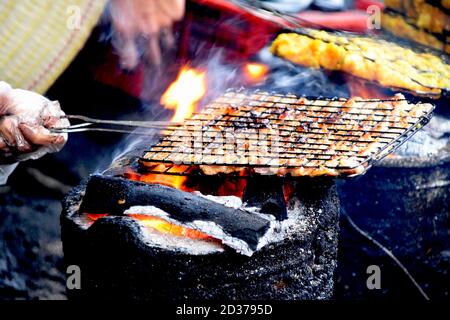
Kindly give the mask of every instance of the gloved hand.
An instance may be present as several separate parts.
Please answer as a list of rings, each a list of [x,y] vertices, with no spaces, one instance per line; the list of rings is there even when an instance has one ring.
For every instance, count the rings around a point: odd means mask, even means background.
[[[147,48],[145,54],[148,59],[155,64],[159,64],[161,59],[161,54],[159,44],[160,37],[169,45],[173,44],[173,37],[171,28],[174,22],[182,19],[185,9],[185,0],[111,0],[110,12],[115,34],[114,33],[115,46],[118,51],[121,58],[122,67],[131,70],[137,66],[140,58],[136,40],[139,36],[143,36],[147,41]]]
[[[18,89],[14,89],[8,84],[4,82],[0,82],[0,164],[8,164],[20,161],[39,158],[45,154],[60,151],[67,140],[67,134],[54,134],[49,131],[50,128],[61,127],[65,127],[69,125],[69,120],[60,118],[65,114],[60,108],[59,102],[53,102],[38,94],[30,91]]]

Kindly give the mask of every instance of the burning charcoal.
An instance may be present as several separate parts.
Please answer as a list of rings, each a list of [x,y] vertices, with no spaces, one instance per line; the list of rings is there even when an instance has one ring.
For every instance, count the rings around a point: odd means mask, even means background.
[[[156,184],[147,184],[119,178],[100,176],[91,176],[80,209],[80,213],[108,213],[112,215],[123,215],[126,210],[132,207],[143,206],[153,206],[165,212],[170,220],[174,220],[182,224],[191,223],[198,221],[211,224],[222,229],[225,234],[236,239],[241,240],[252,250],[256,250],[260,239],[269,230],[270,221],[262,217],[243,210],[230,208],[199,196],[176,189]]]
[[[66,265],[78,265],[82,271],[82,290],[69,290],[70,299],[80,299],[88,301],[99,299],[151,301],[160,300],[171,301],[183,299],[190,300],[310,300],[331,298],[333,291],[333,275],[336,265],[336,260],[339,210],[336,189],[331,183],[323,185],[321,180],[310,179],[298,182],[304,186],[294,185],[286,191],[289,195],[288,220],[272,222],[276,227],[261,240],[269,242],[257,250],[251,257],[245,256],[225,246],[219,250],[203,250],[210,247],[211,242],[189,240],[182,237],[166,236],[157,244],[148,240],[156,234],[143,229],[137,221],[127,216],[106,216],[98,220],[86,230],[77,220],[81,200],[96,189],[86,190],[86,184],[81,185],[70,192],[64,202],[61,220],[63,245]],[[101,186],[112,195],[117,191],[106,184]],[[187,242],[191,243],[189,247],[180,247]],[[115,181],[115,178],[104,178],[108,181]],[[105,198],[97,198],[98,203]]]

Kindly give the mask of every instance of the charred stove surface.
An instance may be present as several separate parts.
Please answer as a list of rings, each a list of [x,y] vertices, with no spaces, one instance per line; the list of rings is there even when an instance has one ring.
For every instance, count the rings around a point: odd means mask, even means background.
[[[259,206],[262,212],[273,215],[279,220],[283,220],[287,218],[287,212],[283,189],[284,179],[276,177],[256,176],[247,182],[243,197],[243,201],[249,206]]]
[[[294,188],[287,209],[288,217],[284,234],[273,231],[273,242],[267,244],[248,257],[225,245],[222,250],[191,253],[185,250],[178,250],[171,247],[157,247],[146,241],[151,234],[134,219],[123,216],[109,216],[99,219],[88,229],[83,228],[75,221],[86,188],[85,184],[73,190],[65,200],[61,221],[62,225],[62,236],[66,263],[79,265],[83,273],[81,290],[69,293],[70,297],[82,299],[99,299],[118,298],[136,300],[169,299],[173,300],[184,299],[326,299],[331,297],[333,288],[333,274],[336,264],[336,258],[339,204],[336,189],[333,180],[324,180],[300,179],[293,184]]]

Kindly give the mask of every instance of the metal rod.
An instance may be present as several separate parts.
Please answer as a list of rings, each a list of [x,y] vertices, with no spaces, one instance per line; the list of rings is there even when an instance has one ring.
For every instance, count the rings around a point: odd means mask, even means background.
[[[154,135],[154,132],[138,131],[135,130],[140,128],[143,129],[164,130],[169,128],[175,128],[182,123],[163,121],[141,121],[119,120],[109,120],[97,119],[79,115],[66,115],[61,118],[84,121],[81,123],[63,127],[51,128],[50,131],[54,133],[71,133],[95,131],[100,132],[110,132],[131,134],[150,135]],[[101,127],[103,126],[112,126],[110,127]]]
[[[74,119],[84,121],[85,123],[96,124],[103,124],[121,126],[135,127],[144,128],[153,128],[159,126],[178,125],[183,124],[178,122],[162,121],[149,121],[115,120],[111,120],[97,119],[85,116],[79,115],[66,115],[65,118],[70,119]]]

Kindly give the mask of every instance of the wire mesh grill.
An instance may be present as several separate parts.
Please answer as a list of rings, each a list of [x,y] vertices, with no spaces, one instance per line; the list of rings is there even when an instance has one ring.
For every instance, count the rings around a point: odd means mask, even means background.
[[[252,92],[230,91],[206,106],[200,113],[196,113],[181,126],[167,131],[158,143],[149,149],[140,160],[141,167],[150,173],[183,175],[198,174],[214,175],[219,174],[234,174],[238,176],[247,176],[253,174],[263,174],[303,176],[350,176],[364,173],[373,162],[379,160],[399,146],[420,128],[428,122],[434,107],[430,104],[410,104],[400,94],[391,99],[380,100],[311,98],[292,95],[283,95],[256,91]]]

